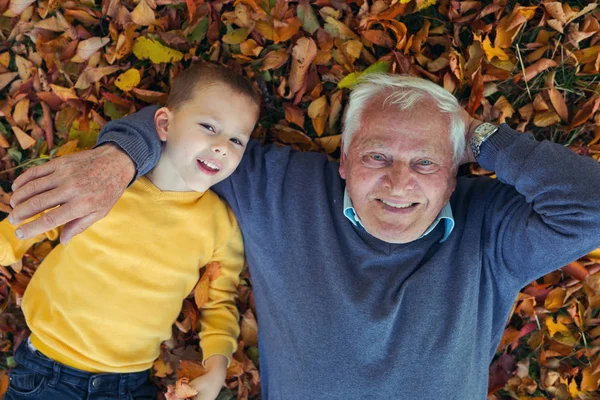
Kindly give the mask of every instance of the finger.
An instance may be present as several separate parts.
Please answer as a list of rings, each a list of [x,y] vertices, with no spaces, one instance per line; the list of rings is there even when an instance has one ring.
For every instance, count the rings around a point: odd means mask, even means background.
[[[74,210],[78,209],[71,204],[65,204],[48,212],[43,214],[38,218],[19,227],[15,232],[17,236],[22,239],[30,238],[51,230],[82,216]]]
[[[63,228],[61,232],[60,238],[60,242],[65,246],[74,236],[83,232],[102,217],[99,213],[93,213],[88,215],[71,221],[66,224]]]
[[[62,190],[54,189],[39,194],[28,199],[14,208],[10,214],[10,221],[13,225],[17,225],[28,219],[54,207],[65,203],[74,198],[75,196],[70,195],[69,190]]]
[[[47,177],[42,179],[40,178],[33,179],[23,184],[16,190],[14,192],[11,197],[10,204],[13,208],[33,197],[41,193],[54,189],[57,185],[55,181],[52,177]]]
[[[27,170],[14,180],[12,187],[12,190],[15,191],[26,183],[34,179],[40,178],[48,175],[54,172],[59,161],[57,160],[53,160],[38,166],[31,168]]]

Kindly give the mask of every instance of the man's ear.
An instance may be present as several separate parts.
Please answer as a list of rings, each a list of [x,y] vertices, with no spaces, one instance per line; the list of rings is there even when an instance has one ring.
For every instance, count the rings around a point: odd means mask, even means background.
[[[346,179],[346,169],[345,171],[346,155],[344,149],[344,142],[342,138],[341,142],[340,153],[341,154],[340,158],[339,173],[342,179]]]
[[[169,125],[172,118],[172,113],[167,107],[163,107],[155,112],[154,119],[155,127],[159,137],[163,142],[167,140],[168,136]]]

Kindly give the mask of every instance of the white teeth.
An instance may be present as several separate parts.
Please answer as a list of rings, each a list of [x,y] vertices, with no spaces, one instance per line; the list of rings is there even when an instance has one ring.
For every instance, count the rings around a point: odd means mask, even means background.
[[[214,170],[220,170],[219,166],[210,162],[203,160],[198,160],[202,163],[208,167]]]
[[[401,208],[407,208],[414,204],[415,203],[397,204],[390,203],[384,200],[381,200],[383,203],[391,207],[403,209]]]

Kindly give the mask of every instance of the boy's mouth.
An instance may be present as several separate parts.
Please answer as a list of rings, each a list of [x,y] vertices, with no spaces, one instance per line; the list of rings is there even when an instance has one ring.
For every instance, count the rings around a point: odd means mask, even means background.
[[[215,174],[220,171],[220,166],[217,164],[208,160],[198,159],[197,162],[199,168],[206,173],[211,175]]]

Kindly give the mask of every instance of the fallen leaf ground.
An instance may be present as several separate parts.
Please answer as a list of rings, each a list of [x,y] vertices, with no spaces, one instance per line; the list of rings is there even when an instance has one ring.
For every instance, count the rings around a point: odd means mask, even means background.
[[[596,3],[588,1],[540,1],[320,0],[214,0],[0,0],[0,212],[9,212],[10,184],[23,169],[92,146],[101,127],[108,121],[132,113],[147,104],[164,103],[172,77],[196,59],[220,61],[247,75],[263,95],[264,111],[255,137],[288,144],[302,150],[317,150],[339,158],[340,118],[350,89],[361,74],[377,71],[409,73],[434,81],[455,94],[470,112],[495,123],[506,122],[519,129],[531,131],[539,138],[561,143],[578,153],[600,160],[600,12]],[[600,399],[597,391],[600,379],[600,250],[527,286],[518,297],[490,373],[490,399]],[[53,244],[46,241],[32,249],[19,264],[0,268],[0,394],[7,386],[6,370],[14,365],[13,349],[28,334],[18,304],[30,278]],[[179,378],[201,375],[196,333],[198,292],[182,305],[182,312],[154,367],[154,381],[163,392]],[[256,324],[250,280],[246,274],[240,288],[241,344],[220,399],[260,399]],[[490,174],[474,165],[461,171],[466,174]],[[168,396],[175,399],[173,385]]]

